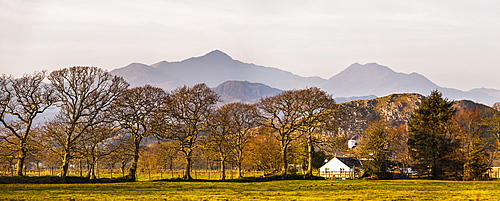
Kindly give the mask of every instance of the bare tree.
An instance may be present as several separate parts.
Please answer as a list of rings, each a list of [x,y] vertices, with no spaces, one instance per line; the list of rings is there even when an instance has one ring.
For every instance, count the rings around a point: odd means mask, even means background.
[[[300,138],[304,134],[300,132],[301,124],[301,120],[303,117],[303,113],[299,110],[307,104],[300,101],[299,93],[295,89],[290,91],[285,91],[275,96],[265,98],[259,103],[259,107],[262,112],[262,117],[266,120],[263,125],[267,127],[271,128],[271,132],[276,134],[275,136],[280,143],[281,149],[281,157],[282,163],[281,174],[285,177],[287,176],[288,162],[288,154],[289,148],[292,142]]]
[[[306,177],[310,179],[313,175],[313,156],[315,152],[315,148],[318,143],[321,143],[323,138],[320,132],[322,130],[334,130],[339,125],[338,121],[340,114],[334,99],[330,95],[316,87],[306,88],[308,89],[295,90],[297,101],[301,103],[295,110],[302,115],[301,119],[299,120],[300,124],[300,131],[304,133],[305,135],[307,147],[307,156],[308,160]]]
[[[493,106],[493,110],[489,111],[491,113],[489,117],[484,119],[484,124],[486,124],[490,129],[492,139],[491,146],[492,144],[491,151],[492,152],[490,155],[491,159],[489,160],[492,162],[498,158],[500,151],[500,103],[495,103]]]
[[[35,118],[40,114],[53,105],[56,100],[54,89],[49,85],[42,82],[46,76],[45,71],[40,72],[36,72],[32,75],[26,74],[21,77],[16,79],[12,77],[4,75],[0,78],[0,121],[7,131],[7,136],[4,136],[6,141],[14,146],[17,153],[17,157],[16,175],[22,176],[26,157],[30,146],[28,142],[32,132],[31,132],[35,122]]]
[[[279,171],[281,167],[280,163],[281,161],[281,150],[279,141],[273,136],[268,134],[273,131],[268,127],[261,127],[256,130],[255,136],[249,140],[248,145],[248,158],[255,171],[256,170],[260,170],[266,173],[275,173]]]
[[[65,182],[70,160],[72,157],[72,152],[75,147],[84,137],[88,128],[100,123],[99,114],[110,106],[112,102],[116,100],[129,85],[122,77],[114,76],[107,72],[97,67],[71,67],[64,69],[53,71],[48,77],[57,92],[58,97],[61,103],[59,104],[60,112],[48,130],[50,137],[58,142],[61,147],[62,167],[61,177],[63,182]]]
[[[225,164],[228,158],[234,155],[237,164],[239,177],[242,178],[242,160],[243,162],[245,148],[248,143],[249,138],[253,137],[253,132],[259,124],[259,118],[258,111],[254,105],[252,105],[241,103],[231,103],[222,106],[214,112],[210,119],[210,131],[207,137],[207,144],[208,148],[215,152],[220,162],[221,174],[221,180],[225,180]]]
[[[112,123],[108,122],[103,122],[87,129],[85,136],[85,140],[82,141],[82,158],[86,159],[87,169],[87,173],[86,177],[89,179],[96,179],[95,173],[95,169],[96,165],[99,160],[115,151],[115,147],[108,145],[109,139],[117,135],[118,133],[117,129],[114,128]]]
[[[179,147],[176,141],[166,141],[161,143],[160,143],[157,148],[159,149],[159,152],[161,156],[160,163],[162,163],[164,169],[167,169],[167,165],[171,172],[173,178],[174,162],[175,164],[174,160],[179,152],[178,147]]]
[[[463,180],[485,180],[485,174],[490,168],[491,163],[489,149],[494,146],[494,138],[492,135],[491,125],[488,124],[488,116],[490,115],[487,110],[481,109],[478,105],[470,108],[459,110],[453,119],[456,131],[461,139],[463,156]]]
[[[393,152],[391,158],[393,158],[396,163],[396,165],[400,166],[401,164],[400,170],[401,168],[401,173],[405,175],[409,174],[408,169],[409,165],[412,162],[407,143],[409,138],[407,126],[406,124],[402,124],[394,127],[390,130],[389,131],[389,143]]]
[[[390,176],[387,171],[389,169],[391,161],[390,157],[393,152],[392,147],[393,147],[390,143],[390,122],[383,120],[379,120],[371,123],[364,132],[365,132],[361,140],[362,142],[361,151],[362,157],[370,159],[366,163],[367,165],[366,172],[371,178],[376,179],[386,179]]]
[[[223,157],[224,147],[225,145],[227,148],[226,152],[229,154],[234,152],[234,157],[238,170],[238,177],[242,179],[242,164],[249,139],[253,137],[260,122],[260,117],[257,109],[255,105],[240,103],[231,103],[223,106],[218,109],[213,117],[213,128],[215,128],[214,132],[210,132],[212,134],[209,138],[215,146],[220,153],[219,155]],[[221,167],[223,162],[228,156],[220,158],[221,162]]]
[[[145,85],[146,86],[136,87],[125,91],[119,99],[112,105],[111,113],[115,119],[120,125],[131,137],[133,141],[133,160],[127,178],[135,182],[141,144],[142,140],[146,137],[156,134],[159,130],[159,113],[163,112],[163,107],[168,106],[168,94],[161,88]]]
[[[210,118],[210,123],[208,135],[206,136],[205,141],[206,147],[214,153],[216,158],[220,161],[221,180],[225,181],[226,177],[225,171],[226,167],[226,161],[230,156],[235,147],[231,130],[231,123],[227,114],[222,109],[224,108],[220,108],[214,112]]]
[[[187,180],[191,180],[191,171],[193,152],[196,146],[197,140],[200,133],[207,132],[208,126],[208,119],[214,108],[216,103],[219,101],[219,96],[212,90],[204,84],[198,84],[191,87],[183,86],[172,91],[171,96],[171,103],[168,111],[169,117],[169,129],[165,136],[166,138],[178,141],[180,146],[179,150],[183,153],[186,161],[186,165],[184,172],[183,179]]]
[[[106,140],[106,145],[111,152],[104,157],[104,163],[113,167],[118,164],[120,168],[122,176],[125,177],[125,170],[128,164],[132,161],[133,156],[133,152],[134,143],[132,137],[126,133],[121,129],[119,134],[113,137]]]
[[[12,172],[12,164],[13,166],[15,152],[8,146],[13,146],[7,142],[3,140],[1,140],[0,143],[0,172]]]

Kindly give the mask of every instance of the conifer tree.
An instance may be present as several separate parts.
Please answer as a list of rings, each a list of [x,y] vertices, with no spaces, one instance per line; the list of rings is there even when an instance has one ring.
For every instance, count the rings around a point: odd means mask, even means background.
[[[434,179],[444,178],[446,172],[451,171],[460,166],[455,159],[459,144],[451,131],[451,119],[455,114],[455,110],[452,106],[452,102],[443,97],[441,92],[435,90],[427,97],[422,102],[420,108],[416,109],[408,124],[409,130],[409,138],[408,143],[410,154],[415,162],[414,167],[421,174],[427,175]]]

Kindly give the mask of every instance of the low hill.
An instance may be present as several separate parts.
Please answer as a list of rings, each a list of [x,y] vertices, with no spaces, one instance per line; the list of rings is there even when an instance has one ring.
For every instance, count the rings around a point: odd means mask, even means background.
[[[247,81],[227,81],[212,89],[216,92],[216,93],[220,95],[224,103],[238,102],[251,103],[256,103],[262,98],[276,95],[282,92],[282,90],[270,87],[266,85],[259,83],[251,83]]]

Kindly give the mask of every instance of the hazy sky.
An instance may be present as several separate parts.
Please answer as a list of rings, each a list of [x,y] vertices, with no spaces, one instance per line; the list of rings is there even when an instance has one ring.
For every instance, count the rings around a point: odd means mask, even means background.
[[[302,76],[318,76],[328,78],[338,73],[354,62],[364,63],[375,62],[389,67],[398,72],[423,74],[438,85],[466,90],[479,87],[495,88],[500,89],[500,0],[407,0],[344,0],[305,1],[301,0],[250,0],[246,1],[230,0],[187,0],[181,1],[155,0],[0,0],[0,73],[18,75],[44,69],[51,70],[77,65],[96,66],[110,70],[135,62],[151,64],[164,60],[177,61],[204,54],[215,49],[226,52],[236,60],[283,69]]]

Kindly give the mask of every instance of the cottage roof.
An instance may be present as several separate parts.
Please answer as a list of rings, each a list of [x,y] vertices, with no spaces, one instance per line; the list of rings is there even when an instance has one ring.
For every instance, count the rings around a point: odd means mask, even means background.
[[[347,157],[345,158],[337,157],[337,159],[341,161],[343,163],[349,167],[353,168],[354,167],[361,167],[362,165],[360,161],[356,159]]]

